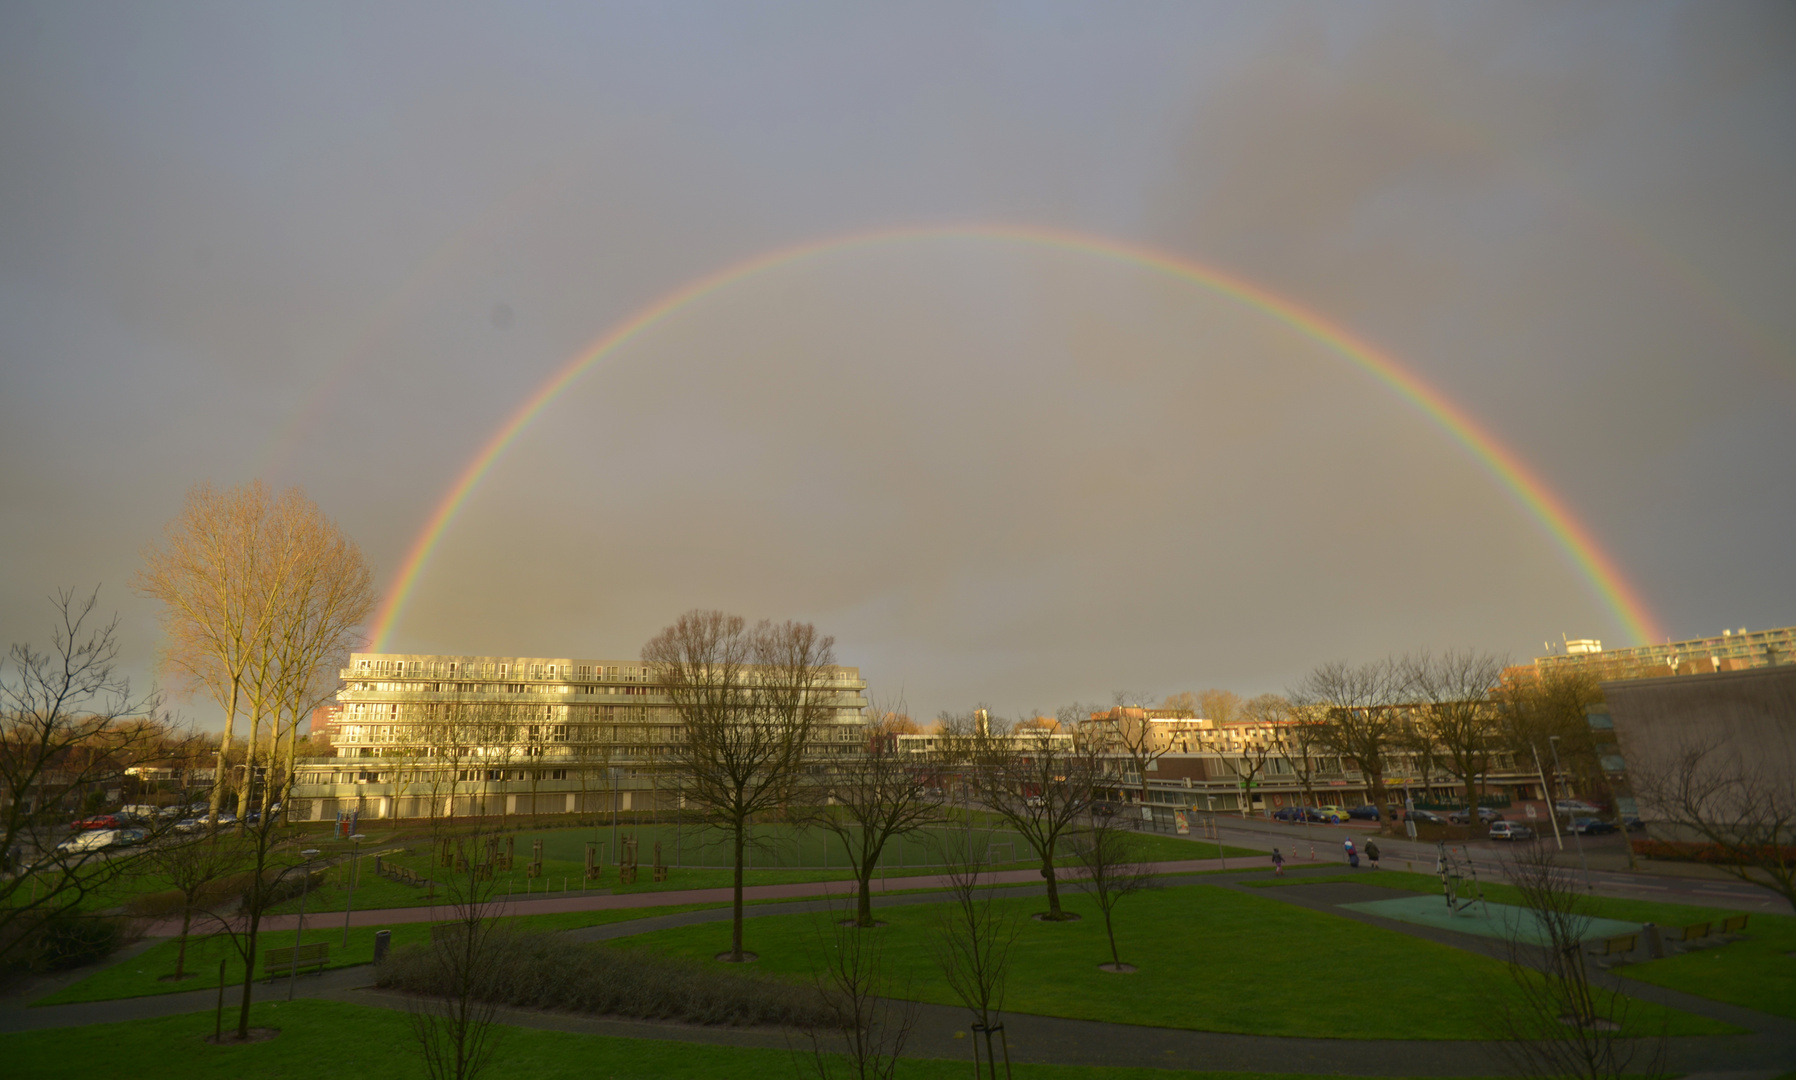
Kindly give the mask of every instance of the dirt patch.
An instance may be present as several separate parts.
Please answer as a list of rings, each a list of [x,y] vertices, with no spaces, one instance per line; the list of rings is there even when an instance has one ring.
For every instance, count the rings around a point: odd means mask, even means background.
[[[1050,922],[1073,922],[1082,920],[1082,916],[1076,913],[1064,912],[1058,917],[1046,912],[1032,914],[1030,918],[1037,921]]]
[[[758,954],[744,950],[740,961],[734,960],[730,951],[721,952],[715,955],[714,959],[719,962],[726,963],[753,963],[758,961]]]
[[[1125,963],[1104,963],[1097,966],[1100,970],[1108,973],[1127,974],[1131,974],[1136,973],[1138,969],[1133,965]]]

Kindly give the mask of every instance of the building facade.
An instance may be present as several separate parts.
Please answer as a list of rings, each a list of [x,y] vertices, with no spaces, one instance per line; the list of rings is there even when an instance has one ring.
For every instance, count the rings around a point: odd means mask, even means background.
[[[678,804],[682,780],[669,761],[679,726],[672,699],[645,662],[555,658],[356,653],[344,670],[331,730],[333,756],[299,761],[292,794],[294,818],[319,820],[350,812],[379,819],[570,813],[659,808]],[[811,753],[817,757],[861,750],[865,741],[865,685],[857,668],[837,666],[826,672],[824,720],[813,729]]]
[[[1568,641],[1566,651],[1535,658],[1535,669],[1542,671],[1584,670],[1605,681],[1665,675],[1690,675],[1742,670],[1796,663],[1796,626],[1757,631],[1727,630],[1716,636],[1603,651],[1599,640]]]

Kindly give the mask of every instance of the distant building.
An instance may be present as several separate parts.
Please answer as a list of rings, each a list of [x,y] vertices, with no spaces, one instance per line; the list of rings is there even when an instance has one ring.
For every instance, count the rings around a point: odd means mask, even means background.
[[[1534,659],[1535,669],[1541,673],[1572,670],[1586,671],[1603,680],[1628,679],[1670,675],[1687,675],[1746,670],[1783,664],[1796,664],[1796,626],[1759,631],[1725,630],[1718,636],[1603,651],[1600,639],[1581,639],[1565,642],[1564,650]]]
[[[308,758],[297,764],[292,796],[296,818],[320,820],[351,811],[373,818],[569,813],[672,805],[681,779],[668,762],[678,725],[671,698],[645,663],[538,658],[359,653],[351,655],[335,705],[319,711],[331,738],[332,756]],[[864,685],[857,668],[835,667],[828,672],[829,716],[813,730],[810,752],[819,756],[865,746]]]

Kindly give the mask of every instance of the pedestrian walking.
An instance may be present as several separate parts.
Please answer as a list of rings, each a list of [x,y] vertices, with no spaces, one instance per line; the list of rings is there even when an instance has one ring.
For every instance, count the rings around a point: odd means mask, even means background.
[[[1275,847],[1270,857],[1275,869],[1275,876],[1282,877],[1285,859],[1279,849]]]
[[[1380,852],[1375,840],[1369,839],[1365,847],[1365,852],[1371,869],[1376,870],[1378,867]]]
[[[1347,859],[1351,868],[1358,868],[1359,862],[1359,855],[1354,843],[1350,837],[1344,841],[1344,847]]]

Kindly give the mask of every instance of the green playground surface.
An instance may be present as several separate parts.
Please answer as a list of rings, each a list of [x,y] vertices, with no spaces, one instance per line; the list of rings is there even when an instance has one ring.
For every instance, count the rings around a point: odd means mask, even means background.
[[[1418,895],[1393,899],[1342,904],[1342,908],[1375,916],[1439,929],[1506,940],[1512,939],[1538,945],[1548,943],[1528,909],[1505,904],[1474,901],[1457,910],[1450,908],[1443,896]],[[1590,917],[1584,935],[1587,940],[1640,932],[1642,924],[1611,919]]]

